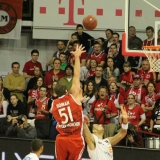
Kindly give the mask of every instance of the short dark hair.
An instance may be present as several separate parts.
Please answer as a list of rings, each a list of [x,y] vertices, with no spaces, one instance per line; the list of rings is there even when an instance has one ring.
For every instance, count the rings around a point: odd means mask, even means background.
[[[11,65],[12,69],[15,64],[19,65],[20,68],[20,63],[18,62],[13,62]]]
[[[109,48],[112,46],[115,46],[117,49],[117,45],[115,44],[111,44]]]
[[[60,59],[59,58],[55,58],[53,61],[53,65],[55,61],[58,60],[60,61],[60,65],[62,63]]]
[[[62,40],[58,40],[57,43],[58,45],[58,42],[62,42],[65,46],[65,42]]]
[[[131,28],[137,29],[133,26],[129,26],[129,30]]]
[[[96,40],[101,39],[102,42],[105,42],[105,39],[102,37],[100,37]]]
[[[47,93],[48,89],[47,86],[43,85],[39,88],[42,89],[40,88],[45,88]]]
[[[77,40],[73,42],[73,46],[75,44],[79,44],[80,45],[81,44],[79,40]]]
[[[78,24],[76,27],[77,30],[80,26],[81,27],[83,28],[83,25],[82,24]]]
[[[111,33],[112,34],[113,34],[113,30],[109,29],[105,29],[107,30],[104,32],[110,31]]]
[[[147,28],[146,26],[146,31],[148,30],[152,30],[150,31],[154,32],[154,28],[152,26],[148,26]]]
[[[15,96],[18,100],[18,96],[16,94],[12,94],[11,93],[10,98],[13,96]]]
[[[39,56],[39,51],[36,49],[35,49],[31,51],[31,55],[32,57],[33,53],[37,53]]]
[[[95,41],[93,45],[93,46],[96,45],[100,45],[100,43],[96,41]]]
[[[113,35],[117,35],[119,39],[120,36],[117,32],[112,34]]]
[[[65,68],[65,72],[68,68],[72,70],[73,73],[74,69],[69,63]]]
[[[66,89],[67,91],[66,85],[61,82],[58,82],[54,90],[58,97],[60,97],[66,94]]]
[[[131,67],[131,63],[129,61],[125,61],[127,62],[124,62],[123,67]]]
[[[60,52],[59,57],[61,54],[67,56],[65,52]]]
[[[42,140],[38,139],[35,139],[31,141],[30,146],[32,151],[35,152],[39,151],[40,149],[43,145],[43,144]]]
[[[76,36],[78,40],[78,35],[76,33],[72,33],[71,36],[72,38],[72,36]]]

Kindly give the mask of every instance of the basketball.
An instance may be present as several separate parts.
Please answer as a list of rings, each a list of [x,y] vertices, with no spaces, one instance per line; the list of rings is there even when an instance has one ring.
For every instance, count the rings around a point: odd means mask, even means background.
[[[96,28],[97,24],[98,23],[96,18],[94,16],[90,15],[86,16],[83,20],[83,22],[82,22],[84,27],[88,30],[92,30]]]

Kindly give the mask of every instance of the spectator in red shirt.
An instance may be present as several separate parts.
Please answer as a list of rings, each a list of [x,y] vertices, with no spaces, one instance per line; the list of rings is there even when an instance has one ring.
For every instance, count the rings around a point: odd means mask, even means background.
[[[141,106],[142,107],[144,111],[146,116],[146,120],[145,125],[149,127],[150,125],[150,121],[152,117],[152,112],[154,108],[154,105],[156,101],[159,97],[160,96],[156,94],[155,91],[155,84],[153,82],[149,82],[147,86],[148,94],[143,98]]]
[[[144,59],[142,62],[142,68],[138,70],[137,74],[138,73],[140,75],[142,83],[141,81],[141,83],[145,85],[146,87],[149,82],[155,82],[156,80],[156,76],[154,72],[150,72],[150,65],[148,59]]]
[[[43,72],[41,63],[37,61],[39,56],[39,51],[35,49],[31,51],[31,56],[33,58],[29,61],[25,63],[23,70],[23,74],[25,78],[33,78],[34,76],[34,69],[35,67],[39,67],[42,74],[42,72]]]
[[[133,78],[133,86],[126,91],[126,97],[128,97],[128,95],[132,94],[136,97],[135,98],[136,103],[140,105],[142,101],[142,100],[145,96],[147,93],[146,89],[145,88],[141,86],[141,77],[139,75],[135,75]]]
[[[120,81],[123,85],[128,86],[132,85],[133,83],[133,77],[135,74],[135,73],[131,71],[131,66],[130,62],[124,62],[123,67],[124,71],[121,76]]]
[[[160,93],[160,72],[158,73],[157,74],[157,80],[155,86],[155,91],[156,93]]]
[[[28,117],[30,118],[34,118],[35,116],[35,110],[34,106],[35,108],[35,103],[36,99],[39,99],[40,95],[40,88],[43,84],[43,77],[39,76],[40,77],[37,77],[36,85],[29,91],[28,96],[28,102],[27,100],[28,108]]]
[[[106,54],[103,52],[102,51],[101,45],[97,42],[95,42],[93,46],[93,48],[94,52],[90,54],[89,54],[87,62],[87,66],[88,68],[91,59],[96,59],[97,63],[98,61],[98,66],[102,66],[103,67],[105,63],[106,59]]]
[[[154,28],[150,26],[149,25],[146,29],[147,40],[146,38],[143,42],[143,46],[154,46],[154,44],[155,38],[153,37],[154,33]]]
[[[92,103],[92,106],[90,110],[90,115],[91,117],[94,116],[95,123],[102,124],[109,124],[111,119],[112,118],[116,116],[117,116],[117,110],[114,103],[112,102],[114,101],[109,100],[107,94],[107,88],[104,86],[100,86],[102,87],[99,87],[97,94],[96,100]]]
[[[133,94],[129,94],[127,98],[127,104],[128,105],[124,106],[128,115],[128,121],[132,124],[138,128],[143,124],[145,123],[145,118],[146,120],[145,114],[141,106],[136,104],[136,98]]]
[[[54,58],[53,65],[54,68],[47,72],[46,73],[45,77],[44,78],[44,84],[49,88],[51,88],[52,84],[52,83],[55,79],[57,81],[61,78],[65,76],[65,72],[61,70],[60,69],[61,63],[60,59],[56,58],[55,60]]]

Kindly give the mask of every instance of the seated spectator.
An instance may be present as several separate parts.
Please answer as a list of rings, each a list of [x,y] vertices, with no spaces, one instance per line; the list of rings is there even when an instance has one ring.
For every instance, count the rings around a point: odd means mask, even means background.
[[[57,58],[55,59],[59,58],[60,53],[62,52],[66,53],[67,58],[68,60],[68,58],[70,54],[70,53],[66,48],[64,41],[60,40],[58,40],[57,45],[57,47],[58,51],[54,52],[52,57],[49,61],[49,62],[46,63],[46,66],[53,66],[54,59]]]
[[[144,59],[142,62],[142,68],[138,70],[137,74],[138,73],[140,75],[142,83],[141,81],[141,83],[145,86],[148,86],[146,85],[150,82],[155,82],[156,80],[156,76],[154,72],[150,72],[150,65],[148,59]]]
[[[106,29],[105,33],[106,35],[107,41],[104,42],[104,51],[107,55],[108,54],[109,48],[112,43],[113,45],[113,31],[110,29]]]
[[[87,66],[88,68],[91,59],[96,59],[96,60],[98,64],[98,66],[102,66],[103,67],[105,63],[106,59],[106,55],[102,50],[101,46],[99,42],[95,42],[93,46],[93,52],[90,54],[89,54],[87,62]]]
[[[96,60],[97,59],[90,59],[90,62],[88,68],[87,76],[86,76],[85,80],[90,77],[95,75],[95,71],[97,66],[98,66],[98,64]]]
[[[99,37],[96,41],[100,44],[101,48],[101,51],[104,52],[104,43],[105,41],[103,37]],[[94,50],[93,46],[91,46],[88,52],[88,54],[90,54],[94,52]]]
[[[86,90],[83,94],[83,95],[85,98],[82,102],[84,108],[83,111],[84,115],[88,115],[90,113],[90,109],[92,104],[95,99],[95,86],[94,81],[91,81],[91,80],[87,82],[86,86]]]
[[[144,112],[141,106],[137,104],[136,103],[136,99],[135,95],[131,94],[129,94],[127,98],[127,105],[124,106],[128,115],[128,121],[132,124],[138,129],[140,129],[141,125],[143,125],[145,123],[146,117]]]
[[[36,111],[35,118],[35,125],[37,132],[37,137],[42,138],[47,138],[49,137],[50,129],[50,124],[51,120],[49,118],[49,98],[46,97],[47,93],[47,87],[43,86],[41,86],[40,89],[40,95],[39,100],[38,98],[35,102],[36,107],[35,110]]]
[[[61,70],[65,70],[65,68],[67,65],[67,57],[65,53],[63,52],[61,52],[59,58],[61,60],[61,64],[60,68]]]
[[[129,35],[128,44],[128,48],[134,50],[132,49],[137,50],[141,50],[142,48],[142,43],[143,43],[141,39],[140,38],[136,36],[136,28],[134,26],[130,26],[129,29]]]
[[[7,102],[9,101],[6,101],[4,96],[2,92],[0,90],[0,120],[2,118],[6,118],[7,116],[7,108],[9,103]]]
[[[126,93],[125,92],[125,90],[121,84],[122,83],[117,83],[116,78],[117,77],[111,76],[110,76],[107,81],[108,85],[107,87],[109,88],[109,87],[112,82],[116,83],[119,88],[119,91],[125,100]]]
[[[7,88],[3,87],[3,79],[1,75],[0,77],[0,90],[3,94],[6,101],[7,99],[8,103],[10,99],[10,92]]]
[[[65,76],[65,75],[64,71],[60,70],[61,60],[57,58],[55,60],[54,58],[53,65],[53,69],[49,70],[51,71],[46,72],[46,74],[44,78],[44,84],[50,89],[52,85],[52,81],[56,80],[57,81],[61,78]]]
[[[66,46],[68,49],[69,44],[74,42],[75,41],[79,40],[78,37],[79,36],[75,33],[73,33],[72,35],[71,33],[71,38],[68,42]]]
[[[74,32],[78,35],[78,39],[80,42],[85,48],[86,52],[88,52],[89,48],[89,44],[88,40],[95,39],[87,33],[83,31],[83,25],[82,24],[78,24],[76,27],[77,32]]]
[[[148,94],[143,98],[141,106],[143,109],[145,113],[146,117],[145,125],[148,126],[148,129],[150,125],[150,121],[152,117],[152,112],[154,108],[154,105],[156,101],[159,97],[160,96],[156,94],[155,91],[155,84],[153,82],[149,82],[147,86],[147,88]]]
[[[13,62],[11,66],[12,68],[12,73],[5,76],[4,87],[5,87],[9,90],[11,94],[16,94],[19,100],[20,99],[23,103],[23,93],[25,89],[26,85],[25,79],[24,76],[23,77],[20,73],[19,75],[20,64],[17,62]]]
[[[160,115],[159,117],[160,111],[160,99],[157,99],[155,104],[154,107],[152,114],[152,117],[150,121],[150,128],[147,130],[150,132],[157,133],[155,134],[160,134]]]
[[[23,103],[18,99],[17,95],[13,94],[10,96],[10,104],[8,105],[7,112],[7,120],[9,123],[12,119],[16,119],[19,115],[24,114],[26,114],[26,110],[24,104],[25,103]]]
[[[114,105],[115,104],[118,114],[119,117],[119,113],[122,105],[123,107],[124,105],[124,100],[123,96],[119,93],[119,91],[118,87],[115,82],[111,82],[109,86],[109,93],[108,91],[109,100],[113,101]],[[118,124],[118,117],[114,117],[111,119],[111,123]]]
[[[135,74],[135,73],[131,71],[131,66],[130,62],[124,62],[123,67],[124,72],[122,74],[120,79],[120,83],[124,85],[125,87],[125,88],[132,85],[133,83],[133,78]]]
[[[135,100],[137,104],[141,105],[141,103],[143,99],[147,93],[146,89],[145,88],[141,86],[141,77],[139,75],[135,75],[133,78],[133,86],[129,88],[126,92],[126,96],[127,98],[129,94],[133,94],[135,96]]]
[[[128,127],[127,134],[117,145],[123,146],[134,147],[143,148],[144,146],[144,144],[142,136],[136,132],[136,128],[133,124],[129,123]]]
[[[34,67],[34,77],[29,80],[26,91],[28,95],[28,91],[34,88],[34,87],[37,83],[37,77],[42,76],[42,74],[39,67]]]
[[[90,115],[88,116],[93,117],[94,117],[94,119],[95,123],[100,124],[109,124],[111,122],[111,118],[116,117],[118,113],[115,105],[113,102],[114,101],[109,100],[107,94],[107,88],[104,86],[100,86],[97,92],[96,99],[92,104],[92,106],[90,110]]]
[[[89,80],[91,80],[95,82],[95,88],[97,92],[97,89],[101,86],[107,86],[107,82],[103,77],[103,68],[101,66],[97,66],[96,68],[95,75],[88,78],[85,83],[84,87],[84,91],[86,91],[86,84],[87,84]]]
[[[154,34],[154,28],[150,26],[149,25],[146,29],[146,33],[147,39],[146,38],[143,42],[143,46],[153,46],[156,44],[154,42],[155,40],[153,36]]]
[[[35,117],[36,121],[38,119],[46,119],[50,118],[47,116],[49,115],[48,102],[49,98],[46,97],[47,93],[47,87],[43,86],[41,86],[40,89],[40,96],[37,100],[36,98],[35,104],[36,106],[35,110],[36,108],[36,113]]]
[[[115,67],[118,67],[121,73],[123,72],[124,57],[124,55],[123,57],[121,51],[120,47],[121,49],[121,44],[120,44],[118,40],[118,44],[120,45],[119,47],[119,51],[118,48],[117,44],[113,43],[110,47],[109,50],[107,58],[108,57],[112,57],[113,58]]]
[[[12,123],[8,128],[6,132],[6,136],[10,137],[14,137],[28,139],[35,139],[37,136],[36,128],[32,126],[29,123],[28,125],[27,118],[25,115],[21,115],[16,118],[18,119],[14,119],[13,118]]]
[[[115,66],[113,58],[109,57],[107,59],[107,64],[105,65],[107,65],[105,69],[104,70],[103,74],[103,78],[107,80],[108,78],[108,77],[112,76],[116,77],[117,81],[119,81],[119,79],[120,73],[119,68],[118,68]]]
[[[42,74],[42,72],[43,72],[41,63],[37,61],[39,56],[39,51],[35,49],[31,51],[31,55],[32,59],[29,61],[25,63],[23,70],[23,74],[25,78],[29,78],[29,79],[34,77],[34,69],[35,67],[39,67]]]
[[[65,69],[65,77],[63,77],[57,82],[65,84],[67,91],[69,91],[72,85],[73,73],[73,67],[71,65],[67,65]]]
[[[39,76],[38,78],[37,76],[37,81],[35,87],[34,85],[34,89],[33,87],[29,92],[27,104],[28,104],[28,110],[27,108],[28,114],[28,118],[34,118],[35,116],[35,103],[36,99],[39,99],[40,95],[39,91],[40,93],[40,88],[43,84],[43,77]]]

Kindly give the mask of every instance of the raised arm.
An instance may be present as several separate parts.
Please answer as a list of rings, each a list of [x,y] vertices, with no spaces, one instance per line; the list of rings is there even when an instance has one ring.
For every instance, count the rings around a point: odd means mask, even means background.
[[[75,58],[74,73],[73,79],[72,82],[72,86],[70,90],[70,92],[73,96],[77,97],[77,94],[78,96],[81,88],[80,87],[80,55],[84,52],[86,52],[82,50],[85,48],[81,46],[83,45],[78,46],[78,44],[76,50],[77,51],[71,52],[74,56]]]
[[[128,127],[128,116],[126,112],[125,107],[124,109],[121,105],[121,111],[122,115],[121,119],[122,123],[122,127],[119,133],[112,137],[107,138],[109,139],[112,146],[116,144],[122,139],[126,136]]]

